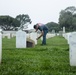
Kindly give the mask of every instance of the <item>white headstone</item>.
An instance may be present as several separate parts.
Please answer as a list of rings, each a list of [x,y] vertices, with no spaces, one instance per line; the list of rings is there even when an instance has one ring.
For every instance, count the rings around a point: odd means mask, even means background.
[[[65,27],[63,27],[63,33],[65,33]]]
[[[69,45],[70,51],[69,49],[70,53],[70,65],[72,66],[76,66],[76,32],[73,32],[69,37]]]
[[[26,32],[25,32],[21,30],[20,29],[17,33],[16,31],[16,48],[26,48]]]
[[[52,34],[55,34],[55,30],[52,30]]]
[[[70,41],[69,38],[71,34],[72,33],[67,33],[67,35],[68,39],[67,37],[68,45]]]
[[[6,34],[9,36],[7,36],[9,40],[11,38],[10,33]]]
[[[63,36],[63,31],[59,31],[59,35],[62,36]]]
[[[30,34],[30,38],[35,42],[36,45],[37,43],[37,39],[36,41],[37,37],[37,33],[34,32]]]
[[[2,53],[2,34],[0,32],[0,63],[1,65]]]

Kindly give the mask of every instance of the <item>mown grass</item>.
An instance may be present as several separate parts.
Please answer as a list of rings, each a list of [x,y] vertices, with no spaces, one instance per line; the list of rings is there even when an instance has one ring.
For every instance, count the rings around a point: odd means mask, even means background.
[[[15,38],[7,39],[8,38],[3,38],[2,49],[2,62],[0,66],[0,75],[76,75],[76,67],[71,67],[69,61],[69,47],[66,40],[63,37],[57,36],[49,39],[47,39],[47,44],[48,45],[44,46],[39,45],[41,44],[41,40],[39,40],[37,45],[33,48],[30,48],[18,49],[14,46],[16,46]]]

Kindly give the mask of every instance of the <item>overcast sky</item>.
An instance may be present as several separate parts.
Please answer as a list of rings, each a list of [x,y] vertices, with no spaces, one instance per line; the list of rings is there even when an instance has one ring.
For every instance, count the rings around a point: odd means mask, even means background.
[[[76,8],[76,0],[0,0],[0,15],[8,15],[14,17],[15,17],[20,14],[28,14],[30,17],[32,21],[32,24],[39,23],[44,23],[44,24],[49,22],[53,22],[51,21],[58,23],[58,20],[60,11],[65,9],[66,8],[70,6],[75,6]]]

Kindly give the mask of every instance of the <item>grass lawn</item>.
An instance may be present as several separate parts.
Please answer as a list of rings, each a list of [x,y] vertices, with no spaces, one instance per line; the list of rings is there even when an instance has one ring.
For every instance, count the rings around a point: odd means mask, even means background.
[[[2,43],[3,48],[2,51],[2,64],[0,66],[0,75],[76,75],[76,67],[71,67],[69,63],[69,47],[66,40],[62,37],[57,36],[49,39],[47,39],[47,45],[45,46],[40,46],[41,42],[41,40],[39,40],[37,45],[33,48],[32,48],[16,49],[16,44],[15,46],[16,42],[14,41],[17,39],[13,38],[11,39],[3,38]]]

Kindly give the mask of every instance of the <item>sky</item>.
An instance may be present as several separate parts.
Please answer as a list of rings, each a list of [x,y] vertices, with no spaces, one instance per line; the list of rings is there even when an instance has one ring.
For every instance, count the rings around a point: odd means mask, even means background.
[[[32,25],[36,24],[37,23],[44,23],[45,24],[49,22],[54,22],[58,23],[59,15],[60,11],[65,9],[70,6],[75,6],[76,8],[76,0],[0,0],[0,16],[3,15],[8,15],[15,18],[17,15],[22,14],[28,14],[32,21]]]

